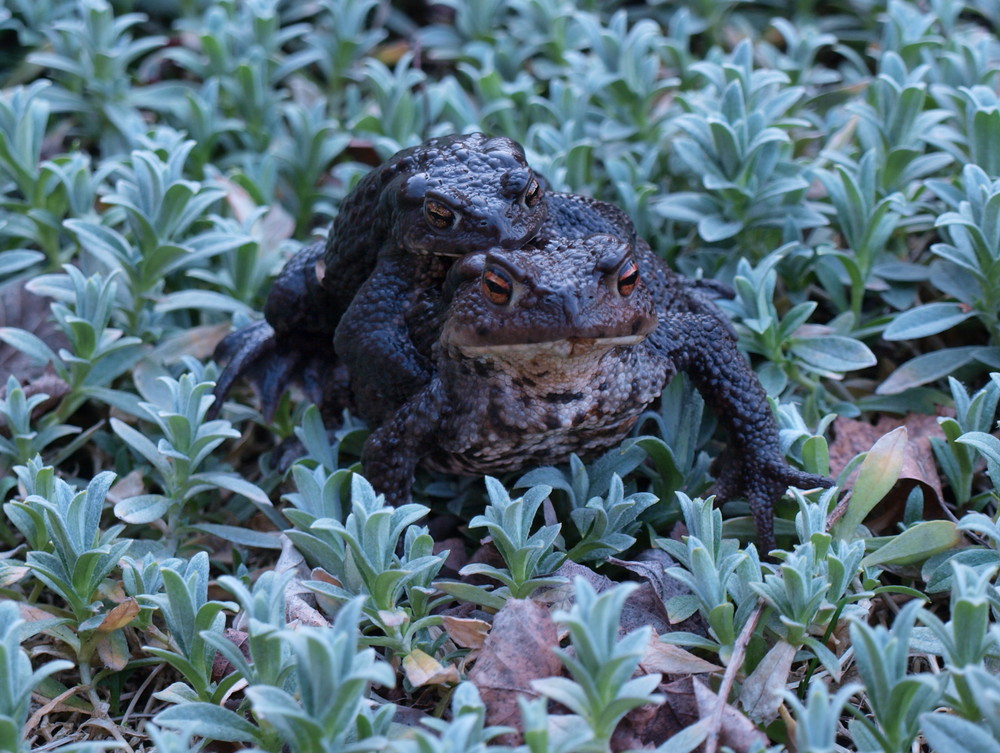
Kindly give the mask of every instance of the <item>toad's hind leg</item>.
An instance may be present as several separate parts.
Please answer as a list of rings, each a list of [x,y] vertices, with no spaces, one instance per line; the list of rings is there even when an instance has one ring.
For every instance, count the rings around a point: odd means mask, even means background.
[[[227,335],[216,350],[215,357],[226,364],[213,392],[216,399],[210,412],[213,417],[219,413],[222,403],[237,380],[245,376],[256,388],[260,396],[262,413],[269,420],[289,383],[301,384],[313,400],[321,404],[325,399],[323,385],[313,384],[316,374],[327,372],[336,365],[332,341],[339,315],[337,302],[322,284],[317,274],[318,265],[323,255],[323,243],[317,243],[303,249],[289,260],[276,278],[265,304],[265,320],[252,323]]]

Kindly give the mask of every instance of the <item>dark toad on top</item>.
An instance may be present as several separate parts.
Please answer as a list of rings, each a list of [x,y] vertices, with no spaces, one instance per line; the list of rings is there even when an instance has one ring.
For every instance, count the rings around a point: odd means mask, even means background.
[[[380,416],[361,457],[370,481],[395,504],[408,500],[417,463],[446,472],[475,474],[508,471],[529,465],[564,461],[572,452],[591,455],[619,444],[640,415],[679,370],[687,373],[730,434],[731,452],[719,488],[720,497],[744,497],[749,501],[762,547],[773,548],[773,504],[790,484],[804,488],[830,485],[830,480],[791,468],[785,463],[777,441],[777,429],[762,387],[737,348],[736,339],[721,313],[692,282],[676,275],[642,243],[634,246],[606,234],[580,239],[558,239],[519,249],[495,249],[466,256],[453,266],[432,351],[433,375],[426,385],[388,416],[377,406],[358,405],[361,412]]]
[[[219,356],[230,363],[216,387],[217,406],[239,376],[247,374],[258,386],[265,415],[270,415],[289,381],[301,382],[312,399],[336,416],[343,405],[343,384],[333,376],[341,363],[349,368],[352,390],[396,404],[427,381],[431,368],[411,339],[407,316],[416,316],[434,302],[452,260],[467,253],[492,247],[517,248],[534,238],[579,237],[600,231],[631,240],[635,232],[628,217],[614,206],[575,195],[548,192],[526,163],[522,147],[510,139],[476,133],[438,138],[402,151],[366,175],[344,201],[326,242],[309,245],[289,261],[275,282],[264,306],[265,320],[230,335],[221,346]]]

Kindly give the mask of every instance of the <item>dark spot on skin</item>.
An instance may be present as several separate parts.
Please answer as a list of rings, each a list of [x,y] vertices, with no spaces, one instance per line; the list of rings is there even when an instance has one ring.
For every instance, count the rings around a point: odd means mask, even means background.
[[[554,415],[550,414],[545,417],[545,423],[547,428],[551,430],[555,430],[561,428],[561,422],[559,418]]]
[[[500,426],[503,424],[499,407],[495,401],[491,400],[487,408],[487,412],[491,425],[496,426]]]
[[[488,327],[481,325],[476,328],[476,332],[478,336],[485,337],[488,335],[490,331]]]
[[[562,404],[566,404],[583,399],[584,393],[582,392],[574,392],[570,393],[549,393],[544,396],[544,399],[548,402]]]

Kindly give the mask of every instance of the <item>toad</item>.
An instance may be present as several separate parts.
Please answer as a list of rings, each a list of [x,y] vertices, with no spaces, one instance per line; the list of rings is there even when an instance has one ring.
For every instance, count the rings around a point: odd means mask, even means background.
[[[492,248],[519,248],[531,239],[557,236],[578,237],[602,231],[630,241],[635,235],[631,220],[616,207],[578,195],[549,192],[527,164],[522,147],[510,139],[475,133],[436,138],[398,153],[365,176],[343,202],[326,241],[309,245],[288,261],[274,283],[264,306],[265,319],[227,335],[216,355],[228,363],[216,385],[215,413],[237,378],[246,374],[256,385],[265,417],[270,417],[288,382],[299,382],[327,416],[337,416],[347,402],[340,365],[348,366],[352,389],[396,405],[430,378],[430,364],[411,339],[406,317],[435,297],[453,260],[467,253]]]
[[[805,488],[830,486],[831,480],[788,467],[779,448],[777,427],[761,384],[742,355],[726,318],[695,283],[673,273],[644,243],[633,244],[604,233],[580,239],[552,239],[522,248],[495,248],[466,255],[451,268],[443,293],[430,358],[434,369],[425,385],[388,414],[382,404],[359,404],[360,412],[374,424],[361,456],[367,478],[396,505],[408,500],[416,465],[458,474],[496,473],[563,461],[572,453],[590,456],[620,443],[643,411],[678,371],[686,372],[728,432],[731,446],[718,488],[720,498],[743,497],[749,502],[760,543],[766,550],[773,548],[773,505],[789,485]]]

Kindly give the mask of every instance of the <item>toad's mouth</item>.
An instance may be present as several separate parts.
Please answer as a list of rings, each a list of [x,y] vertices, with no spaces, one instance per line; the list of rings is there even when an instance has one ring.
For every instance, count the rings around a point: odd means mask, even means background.
[[[518,358],[530,358],[543,355],[552,357],[569,358],[576,356],[588,355],[600,351],[606,351],[616,347],[625,347],[635,345],[646,339],[647,333],[607,337],[570,337],[547,341],[537,342],[477,344],[452,341],[449,345],[469,358],[495,357]]]

